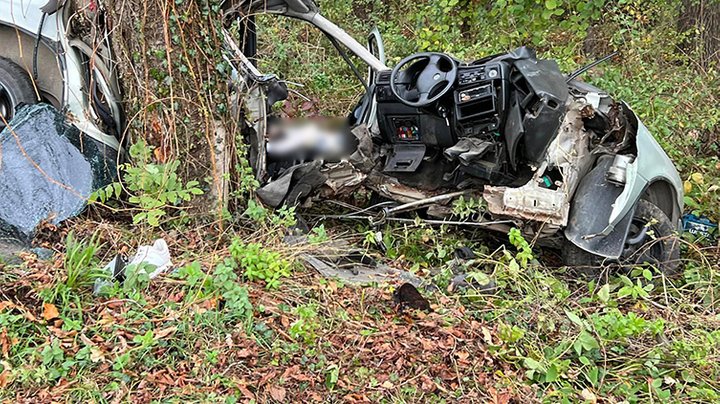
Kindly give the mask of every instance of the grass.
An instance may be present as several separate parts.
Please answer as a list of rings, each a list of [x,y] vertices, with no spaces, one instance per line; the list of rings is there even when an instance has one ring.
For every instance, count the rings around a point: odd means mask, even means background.
[[[720,289],[717,245],[684,237],[681,273],[669,279],[651,268],[608,273],[598,282],[581,281],[570,268],[562,267],[553,251],[536,249],[516,233],[494,236],[471,230],[410,224],[371,229],[363,224],[313,223],[308,243],[290,246],[282,241],[295,216],[288,210],[275,212],[241,200],[231,227],[215,226],[169,213],[158,226],[132,225],[132,215],[95,210],[58,228],[43,228],[35,243],[57,253],[50,261],[25,253],[21,263],[0,268],[0,402],[60,401],[131,402],[170,401],[219,402],[257,401],[488,402],[720,402]],[[676,162],[686,182],[689,209],[718,220],[717,71],[695,67],[691,53],[678,52],[679,34],[673,31],[673,9],[660,1],[631,1],[619,6],[605,2],[601,20],[576,8],[577,1],[554,2],[567,9],[568,17],[545,17],[513,8],[496,15],[498,1],[480,9],[471,0],[428,2],[364,0],[321,3],[326,15],[361,39],[374,23],[383,31],[391,64],[419,49],[447,50],[467,60],[523,44],[534,44],[543,55],[557,58],[567,71],[595,57],[582,49],[589,22],[601,47],[620,48],[624,57],[591,72],[586,78],[630,102]],[[282,109],[289,114],[346,114],[362,90],[327,42],[318,33],[297,21],[281,20],[263,28],[261,69],[304,84]],[[431,302],[433,313],[396,310],[391,295],[398,282],[361,287],[323,278],[301,264],[300,254],[325,250],[336,240],[347,241],[382,263],[413,272],[437,286],[422,292]],[[167,239],[178,270],[150,281],[139,279],[111,289],[106,297],[91,295],[100,267],[119,252],[130,252],[158,237]],[[182,100],[202,90],[201,104],[220,97],[221,85],[211,81],[182,87]],[[212,15],[206,8],[173,21],[169,29],[175,46],[186,40],[179,26]],[[163,93],[133,97],[133,103],[172,96],[167,80],[159,76]],[[212,63],[196,63],[192,51],[176,61],[193,73]],[[471,262],[454,261],[455,248],[470,247],[479,257]],[[474,279],[467,288],[448,288],[459,271]],[[140,40],[137,68],[150,63],[149,45]],[[153,110],[143,111],[143,122],[133,129],[140,134],[152,126]],[[375,244],[375,230],[380,230],[388,251],[382,255]],[[471,216],[476,205],[464,200],[457,211]],[[159,116],[165,125],[175,112],[162,108]],[[176,128],[204,134],[186,120]],[[200,38],[203,52],[214,49],[209,38]],[[480,287],[492,278],[495,288]],[[189,73],[194,82],[203,78]]]
[[[525,401],[572,402],[597,396],[609,401],[713,401],[719,399],[720,356],[717,267],[687,265],[681,277],[669,279],[642,268],[630,274],[611,274],[601,283],[579,281],[570,271],[541,264],[534,249],[516,235],[505,242],[469,233],[413,226],[385,229],[391,250],[409,243],[417,247],[391,259],[371,249],[373,257],[432,279],[441,289],[427,293],[434,311],[398,313],[392,302],[392,285],[358,287],[319,277],[315,272],[293,264],[291,277],[275,278],[275,288],[236,265],[233,256],[258,263],[273,254],[292,263],[300,253],[325,248],[319,243],[272,250],[242,247],[248,233],[221,236],[235,249],[222,248],[210,254],[215,241],[202,241],[208,232],[188,229],[182,239],[170,240],[171,248],[181,266],[177,272],[153,280],[145,289],[117,289],[108,297],[92,296],[90,287],[68,288],[65,262],[86,249],[123,234],[120,228],[97,235],[83,218],[70,225],[78,232],[66,253],[59,239],[57,259],[43,262],[28,254],[21,265],[4,268],[0,277],[0,341],[2,364],[0,399],[24,401],[46,396],[58,400],[129,401],[168,400],[218,401],[368,400],[394,402],[459,401],[500,401],[512,397]],[[437,258],[441,246],[477,246],[478,258],[462,270],[491,277],[498,287],[490,293],[471,288],[450,294],[444,287],[452,276],[453,257]],[[265,246],[273,245],[284,232],[265,218],[269,233]],[[58,287],[57,279],[71,291],[71,300],[46,292]],[[684,255],[693,261],[714,258],[706,252],[693,249]],[[46,316],[47,304],[58,306],[58,316]],[[360,231],[348,239],[360,245],[364,234]],[[335,225],[326,237],[338,238]],[[192,248],[184,240],[197,240]]]

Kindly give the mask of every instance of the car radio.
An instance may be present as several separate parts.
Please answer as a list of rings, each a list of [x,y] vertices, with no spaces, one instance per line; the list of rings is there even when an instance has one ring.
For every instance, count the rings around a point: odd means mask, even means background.
[[[458,87],[454,93],[455,109],[455,119],[463,136],[471,136],[500,130],[505,105],[508,77],[508,66],[502,62],[496,62],[483,65],[477,65],[461,66],[458,75]]]

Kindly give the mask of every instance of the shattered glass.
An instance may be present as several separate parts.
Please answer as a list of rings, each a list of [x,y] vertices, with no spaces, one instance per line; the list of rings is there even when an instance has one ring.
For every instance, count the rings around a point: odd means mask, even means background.
[[[5,129],[0,134],[0,237],[6,242],[28,242],[32,239],[35,228],[43,221],[57,224],[80,213],[92,192],[112,182],[116,176],[117,151],[99,143],[69,124],[61,112],[48,104],[36,104],[21,107]]]

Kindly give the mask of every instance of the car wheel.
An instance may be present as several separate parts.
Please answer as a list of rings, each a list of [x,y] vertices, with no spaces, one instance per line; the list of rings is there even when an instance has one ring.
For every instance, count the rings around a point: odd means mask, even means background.
[[[582,276],[589,278],[598,278],[607,264],[613,264],[629,270],[638,265],[651,264],[657,268],[666,275],[673,275],[679,266],[680,246],[680,241],[675,229],[667,215],[659,208],[647,200],[639,200],[635,210],[624,250],[619,260],[611,260],[586,252],[567,240],[562,251],[563,258],[566,265],[573,268]]]
[[[596,279],[601,276],[603,269],[603,265],[605,258],[590,253],[578,247],[570,241],[566,240],[561,252],[564,264],[569,267],[579,275],[582,279]]]
[[[640,200],[637,205],[630,228],[622,258],[623,265],[628,266],[651,264],[667,275],[673,275],[679,267],[680,259],[680,240],[671,221],[663,211],[651,202],[644,200]]]
[[[0,57],[0,116],[3,116],[0,120],[0,130],[4,129],[6,120],[8,122],[13,118],[16,107],[21,103],[30,104],[37,102],[36,92],[31,79],[24,69],[15,63],[8,59]]]

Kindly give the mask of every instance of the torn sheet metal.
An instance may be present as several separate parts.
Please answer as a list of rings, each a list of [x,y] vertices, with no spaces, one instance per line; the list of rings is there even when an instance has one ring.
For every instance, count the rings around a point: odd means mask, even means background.
[[[4,238],[27,242],[32,238],[34,229],[45,220],[55,224],[81,213],[91,192],[112,182],[116,175],[116,152],[86,135],[67,123],[64,116],[55,107],[45,104],[23,106],[0,134],[0,234]]]
[[[573,102],[570,106],[557,136],[548,148],[545,160],[528,183],[517,188],[486,186],[483,195],[488,204],[488,210],[495,215],[517,217],[558,226],[566,226],[569,218],[570,202],[581,179],[587,172],[591,161],[588,157],[590,133],[584,130],[581,112],[586,104]],[[563,177],[555,183],[545,174],[555,168]]]
[[[363,285],[367,284],[378,283],[396,282],[400,281],[409,283],[417,287],[423,282],[420,278],[408,272],[393,268],[383,264],[372,265],[356,264],[350,267],[341,267],[336,264],[332,263],[309,254],[306,254],[301,257],[306,263],[315,269],[323,276],[329,278],[336,278],[344,282]]]
[[[422,280],[414,274],[379,263],[367,256],[360,250],[354,247],[344,240],[337,240],[323,245],[321,250],[311,253],[305,253],[300,256],[305,263],[316,270],[323,276],[327,278],[336,278],[348,283],[364,285],[373,283],[402,282],[409,283],[415,286],[420,286]],[[290,236],[285,238],[285,242],[292,245],[307,243],[306,235]]]
[[[322,171],[327,177],[326,185],[330,192],[323,192],[327,196],[336,196],[349,193],[353,191],[365,181],[368,172],[372,170],[376,163],[372,157],[372,141],[370,133],[365,125],[359,125],[351,131],[358,143],[356,150],[345,160],[335,163],[326,164]]]

